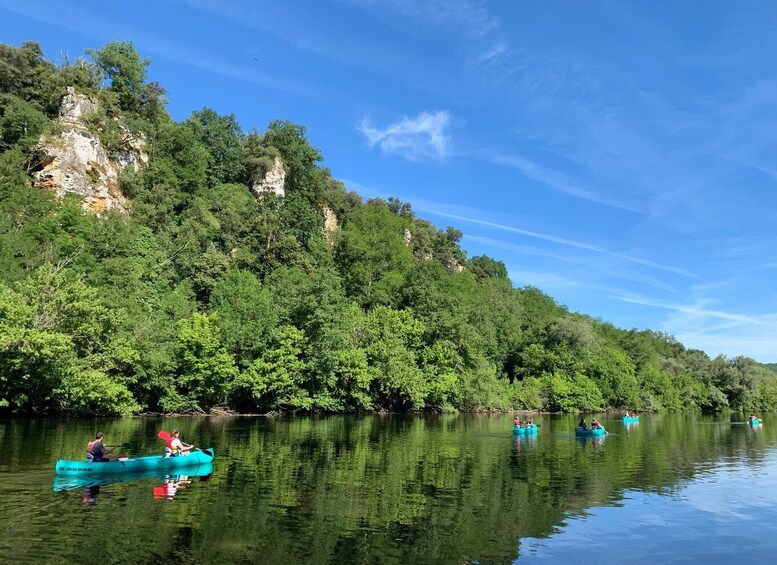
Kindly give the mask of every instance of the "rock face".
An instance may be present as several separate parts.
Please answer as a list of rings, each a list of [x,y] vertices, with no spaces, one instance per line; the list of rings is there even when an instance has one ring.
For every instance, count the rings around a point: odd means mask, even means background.
[[[278,157],[275,157],[271,168],[262,180],[253,183],[251,189],[258,199],[264,194],[271,192],[281,197],[285,197],[285,181],[286,173],[284,169],[282,160]]]
[[[69,86],[61,104],[59,118],[61,132],[58,137],[43,136],[36,150],[38,159],[42,168],[34,174],[36,185],[52,191],[59,197],[74,193],[81,198],[85,209],[98,213],[112,210],[127,214],[130,204],[118,187],[118,174],[128,166],[137,171],[147,164],[149,156],[145,151],[145,140],[142,136],[132,133],[121,125],[123,148],[110,158],[98,137],[87,128],[84,117],[97,110],[97,103],[85,95],[78,94]]]
[[[330,245],[334,243],[334,233],[339,227],[335,211],[328,207],[323,208],[324,223],[323,230],[323,236],[325,241]]]

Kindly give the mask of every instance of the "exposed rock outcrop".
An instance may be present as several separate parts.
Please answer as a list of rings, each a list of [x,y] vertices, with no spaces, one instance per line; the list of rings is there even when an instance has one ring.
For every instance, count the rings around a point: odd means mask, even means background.
[[[272,167],[261,180],[257,181],[252,184],[251,189],[257,198],[261,198],[263,194],[271,192],[281,197],[285,197],[285,183],[286,173],[283,166],[283,162],[280,157],[275,157],[273,161]]]
[[[334,233],[339,227],[335,211],[328,207],[323,208],[324,223],[323,230],[323,236],[325,241],[330,245],[334,243]]]
[[[98,104],[88,96],[77,93],[69,86],[60,106],[59,123],[62,132],[57,136],[43,136],[36,149],[37,156],[41,169],[34,173],[36,185],[52,191],[59,197],[74,193],[81,198],[85,209],[98,213],[111,210],[126,214],[129,208],[129,202],[121,192],[118,183],[118,174],[128,166],[137,171],[147,164],[149,157],[145,150],[145,140],[142,135],[133,134],[119,122],[119,127],[122,133],[122,148],[110,156],[96,135],[89,130],[84,118],[98,110]]]

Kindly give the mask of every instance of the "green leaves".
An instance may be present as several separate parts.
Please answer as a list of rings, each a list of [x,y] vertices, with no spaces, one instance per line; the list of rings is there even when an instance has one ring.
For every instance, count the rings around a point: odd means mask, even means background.
[[[123,111],[133,113],[146,119],[153,123],[157,121],[164,105],[165,101],[163,97],[164,92],[157,83],[145,83],[146,75],[146,70],[151,61],[147,58],[143,59],[134,48],[132,42],[121,42],[115,41],[107,44],[100,49],[87,51],[110,84],[110,89],[116,96],[119,106]]]
[[[216,322],[217,316],[194,313],[191,317],[181,320],[178,325],[178,344],[177,348],[178,368],[177,387],[190,403],[190,408],[200,410],[226,402],[228,390],[238,373],[233,357],[224,348],[221,339],[221,334]]]
[[[8,149],[18,143],[21,150],[26,152],[38,141],[38,137],[50,126],[51,120],[43,113],[28,102],[19,98],[13,98],[10,103],[6,105],[0,118],[0,151]]]
[[[292,326],[284,326],[279,332],[276,343],[248,367],[236,380],[231,388],[232,397],[239,406],[247,406],[253,410],[266,411],[285,409],[294,410],[311,408],[312,402],[304,387],[305,382],[304,373],[306,366],[300,357],[304,341],[304,334]]]
[[[39,412],[64,411],[86,414],[104,414],[129,413],[138,409],[130,392],[120,380],[110,377],[108,373],[113,367],[114,349],[111,342],[115,316],[100,300],[96,292],[78,279],[72,280],[69,272],[45,265],[15,289],[0,286],[0,370],[0,397],[8,400],[9,405],[18,410]]]
[[[344,277],[346,291],[365,307],[381,304],[388,305],[397,304],[400,290],[413,263],[412,252],[405,242],[405,231],[407,227],[407,221],[392,214],[384,202],[371,202],[355,211],[343,229],[336,250],[336,257]]]

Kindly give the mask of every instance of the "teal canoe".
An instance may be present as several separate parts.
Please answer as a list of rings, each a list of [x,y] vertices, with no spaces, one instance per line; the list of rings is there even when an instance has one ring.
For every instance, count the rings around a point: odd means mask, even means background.
[[[102,476],[108,474],[115,474],[145,471],[154,471],[163,472],[173,469],[192,467],[211,462],[215,456],[212,448],[192,450],[188,456],[166,457],[161,455],[132,458],[121,458],[115,461],[103,462],[94,462],[63,460],[58,460],[55,467],[56,475]]]
[[[525,427],[514,426],[513,431],[513,435],[531,435],[537,433],[537,426],[532,424],[531,426]]]
[[[637,416],[633,417],[627,416],[629,417],[625,416],[622,419],[623,423],[635,423],[639,422],[639,417]]]
[[[593,437],[604,436],[606,432],[603,427],[599,428],[594,428],[584,429],[579,427],[575,429],[575,435],[578,437]]]
[[[751,419],[753,420],[749,420],[749,424],[754,427],[760,426],[763,423],[758,419]]]

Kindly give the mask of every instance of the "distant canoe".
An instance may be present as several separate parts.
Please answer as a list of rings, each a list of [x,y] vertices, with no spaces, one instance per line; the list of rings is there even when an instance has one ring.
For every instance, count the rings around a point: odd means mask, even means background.
[[[632,417],[630,416],[624,416],[622,419],[623,423],[635,423],[639,422],[639,417],[637,416]]]
[[[762,425],[762,421],[758,419],[752,419],[747,422],[753,427],[757,427],[761,425]]]
[[[513,431],[513,435],[532,435],[537,433],[538,425],[533,425],[525,427],[514,426]]]
[[[594,428],[584,429],[579,427],[575,429],[575,435],[578,437],[593,437],[604,436],[606,432],[605,427],[598,428]]]

